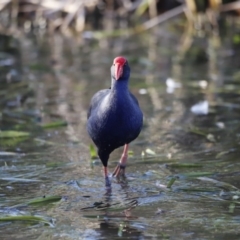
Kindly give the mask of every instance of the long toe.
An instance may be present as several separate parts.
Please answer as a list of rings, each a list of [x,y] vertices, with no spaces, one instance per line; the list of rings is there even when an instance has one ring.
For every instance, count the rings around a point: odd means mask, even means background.
[[[113,173],[113,176],[118,177],[123,177],[121,176],[125,177],[125,166],[124,166],[119,163],[115,169]]]
[[[117,177],[119,174],[120,168],[119,164],[118,164],[115,169],[113,173],[112,172],[112,176]]]
[[[119,171],[119,175],[116,177],[117,181],[122,187],[126,187],[128,184],[127,177],[126,179],[125,172],[121,170]]]

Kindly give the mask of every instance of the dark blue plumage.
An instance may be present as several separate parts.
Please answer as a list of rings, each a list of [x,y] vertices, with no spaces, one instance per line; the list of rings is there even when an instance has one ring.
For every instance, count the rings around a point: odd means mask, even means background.
[[[107,175],[107,166],[110,153],[115,149],[124,145],[125,145],[123,156],[120,160],[120,164],[124,169],[127,157],[126,154],[128,144],[138,136],[141,130],[143,121],[143,115],[136,98],[130,92],[128,88],[128,82],[130,74],[130,68],[126,59],[122,57],[118,57],[114,59],[111,69],[112,84],[110,89],[105,89],[98,92],[93,96],[89,110],[88,115],[87,129],[90,136],[97,147],[99,156],[105,168],[106,185],[110,185]]]

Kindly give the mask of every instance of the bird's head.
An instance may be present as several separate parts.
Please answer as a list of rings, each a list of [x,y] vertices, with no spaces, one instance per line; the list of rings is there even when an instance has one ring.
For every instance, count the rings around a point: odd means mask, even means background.
[[[123,56],[119,56],[114,59],[113,64],[111,68],[111,74],[113,78],[113,79],[118,80],[127,80],[129,78],[130,72],[130,68],[126,59],[127,58],[121,57]]]

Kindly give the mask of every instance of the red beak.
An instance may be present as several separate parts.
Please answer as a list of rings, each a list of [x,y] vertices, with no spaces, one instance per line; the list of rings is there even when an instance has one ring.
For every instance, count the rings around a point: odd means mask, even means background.
[[[122,76],[123,70],[123,66],[121,64],[117,63],[115,63],[115,79],[118,80],[120,80],[118,79]]]

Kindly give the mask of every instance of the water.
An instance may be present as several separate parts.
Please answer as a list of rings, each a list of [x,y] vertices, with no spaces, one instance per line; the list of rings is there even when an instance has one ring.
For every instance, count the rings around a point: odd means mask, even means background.
[[[1,69],[1,130],[27,131],[31,136],[22,138],[1,138],[0,173],[0,217],[9,216],[40,216],[43,221],[0,221],[1,239],[231,239],[238,239],[240,234],[239,227],[239,195],[240,179],[238,158],[239,154],[240,107],[239,102],[240,85],[239,58],[239,44],[235,40],[240,29],[235,25],[221,32],[220,36],[213,34],[200,35],[187,33],[181,22],[165,25],[140,35],[108,40],[104,39],[98,41],[92,40],[81,41],[56,34],[52,36],[22,36],[19,40],[7,39],[2,51],[9,54],[2,57],[5,61]],[[125,55],[128,59],[132,70],[130,86],[132,92],[137,96],[144,114],[144,127],[140,137],[129,147],[132,151],[127,169],[127,182],[112,180],[112,191],[105,190],[100,160],[91,160],[89,152],[90,140],[86,132],[86,118],[89,101],[96,91],[110,86],[110,68],[113,58],[118,55]],[[60,196],[63,200],[34,204],[28,204],[32,199],[49,196]],[[121,154],[121,149],[114,152],[109,163],[109,168],[112,172]],[[43,125],[57,121],[68,122],[67,126],[48,128]]]

